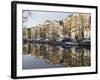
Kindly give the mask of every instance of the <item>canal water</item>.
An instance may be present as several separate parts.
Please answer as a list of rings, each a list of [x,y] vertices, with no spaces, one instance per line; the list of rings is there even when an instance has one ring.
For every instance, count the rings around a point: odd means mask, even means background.
[[[58,45],[42,44],[36,44],[28,43],[24,43],[23,46],[23,52],[22,61],[22,65],[23,69],[34,69],[49,68],[53,68],[68,67],[80,67],[87,66],[91,66],[91,55],[90,48],[88,47],[72,46],[64,46]]]

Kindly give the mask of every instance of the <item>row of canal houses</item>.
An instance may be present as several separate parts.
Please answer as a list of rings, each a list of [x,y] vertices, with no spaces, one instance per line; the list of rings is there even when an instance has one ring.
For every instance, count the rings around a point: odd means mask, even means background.
[[[27,28],[23,27],[23,38],[25,39],[40,40],[61,40],[65,38],[70,38],[74,40],[86,39],[90,39],[90,35],[91,23],[91,15],[88,13],[75,13],[71,15],[66,17],[62,20],[61,21],[57,20],[52,20],[54,21],[46,20],[44,23],[40,24],[36,25],[38,26],[32,26],[31,28]]]

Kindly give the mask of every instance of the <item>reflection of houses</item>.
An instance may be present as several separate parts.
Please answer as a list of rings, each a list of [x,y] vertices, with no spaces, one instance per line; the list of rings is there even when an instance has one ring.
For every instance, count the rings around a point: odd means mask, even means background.
[[[60,64],[61,59],[63,54],[62,55],[60,50],[62,49],[58,48],[60,47],[54,46],[52,48],[52,54],[50,54],[49,60],[50,58],[50,63],[55,64]],[[55,48],[54,49],[54,47],[55,47]]]
[[[23,47],[23,54],[27,54],[28,52],[28,44],[24,44]]]
[[[83,61],[84,65],[88,65],[87,64],[91,65],[91,64],[90,60],[91,62],[90,51],[85,49],[84,50],[84,54]]]
[[[63,58],[63,62],[64,66],[68,67],[69,66],[75,67],[76,66],[86,66],[90,65],[90,60],[91,62],[90,57],[90,51],[86,49],[70,48],[68,49],[64,49],[63,52],[64,50]]]
[[[23,46],[23,53],[26,54],[30,54],[32,51],[32,44],[27,44],[26,42]]]
[[[72,67],[77,66],[86,66],[90,65],[90,60],[91,62],[90,57],[90,51],[87,49],[81,49],[75,48],[71,48],[68,50],[64,50],[66,51],[64,52],[68,54],[64,54],[65,55],[63,56],[68,58],[64,58],[64,65],[67,66],[74,66]]]
[[[50,64],[61,64],[66,67],[72,66],[71,67],[83,66],[87,66],[91,65],[91,64],[90,50],[89,49],[81,48],[70,48],[64,49],[58,46],[54,46],[39,44],[24,44],[23,47],[23,54],[30,54],[40,59],[44,60],[45,63]]]

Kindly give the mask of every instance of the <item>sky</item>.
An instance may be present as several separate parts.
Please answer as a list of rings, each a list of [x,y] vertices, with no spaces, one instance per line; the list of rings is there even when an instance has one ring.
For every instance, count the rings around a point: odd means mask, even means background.
[[[23,27],[30,28],[31,27],[35,27],[36,25],[44,23],[46,20],[51,20],[49,21],[58,20],[62,20],[66,17],[72,14],[73,13],[62,12],[58,12],[44,11],[37,11],[27,10],[23,10]]]

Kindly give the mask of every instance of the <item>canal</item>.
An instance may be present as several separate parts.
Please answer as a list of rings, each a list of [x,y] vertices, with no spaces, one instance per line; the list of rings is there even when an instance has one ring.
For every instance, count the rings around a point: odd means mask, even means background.
[[[22,64],[23,69],[34,69],[49,68],[58,68],[62,67],[60,68],[65,67],[76,67],[91,66],[91,52],[90,47],[74,46],[64,46],[58,45],[42,44],[26,43],[24,43],[23,46]]]

